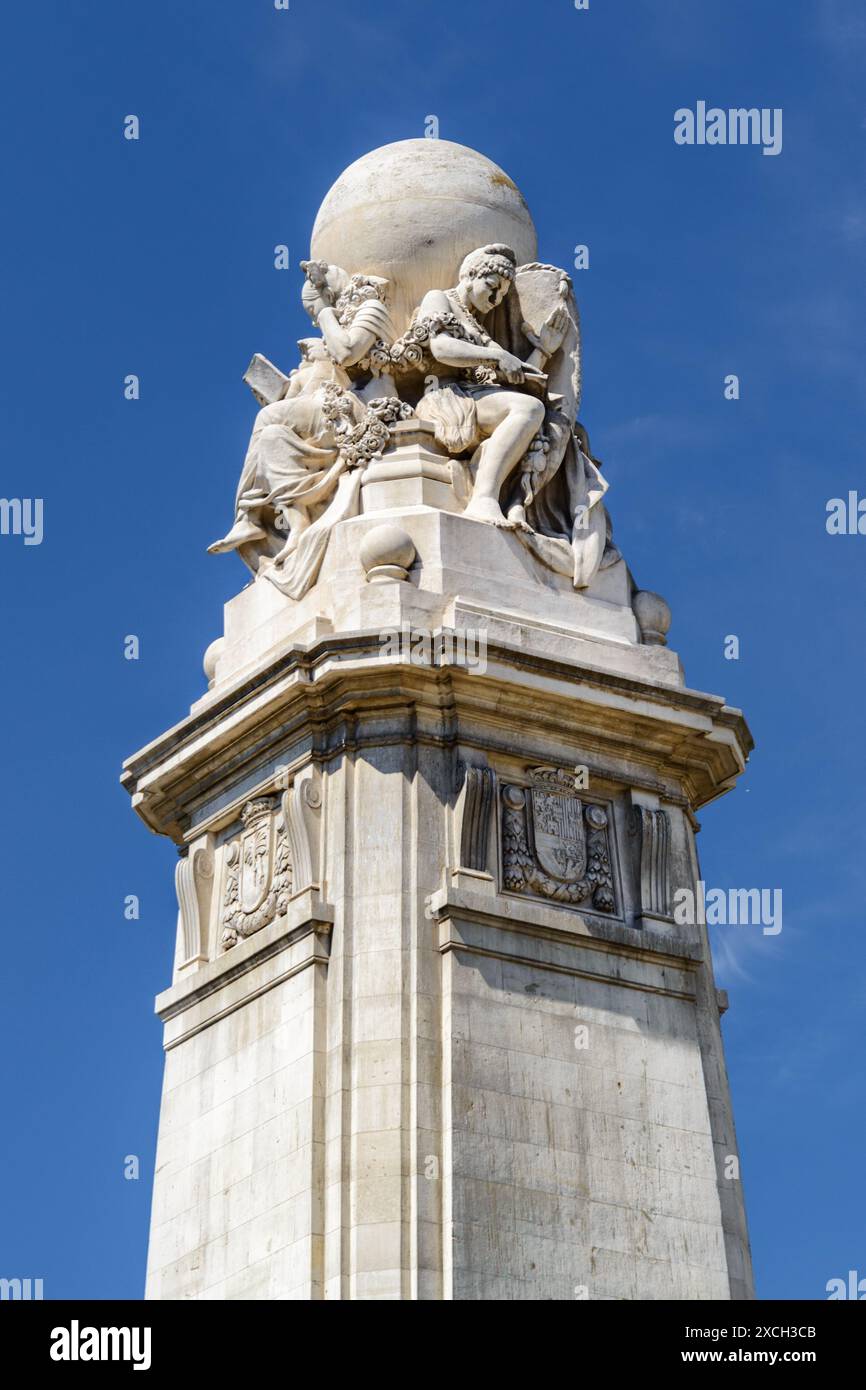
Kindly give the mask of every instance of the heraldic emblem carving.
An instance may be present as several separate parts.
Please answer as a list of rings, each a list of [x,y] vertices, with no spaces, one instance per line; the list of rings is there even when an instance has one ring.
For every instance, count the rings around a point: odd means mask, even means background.
[[[611,860],[609,816],[605,806],[582,801],[575,793],[573,776],[561,769],[542,767],[531,770],[529,786],[507,785],[502,790],[503,879],[506,890],[537,895],[574,906],[582,905],[607,914],[617,911]]]
[[[282,812],[277,817],[273,799],[264,798],[247,802],[241,814],[243,831],[227,848],[222,917],[224,949],[228,949],[244,938],[263,928],[286,910],[291,890],[292,876],[290,855]]]

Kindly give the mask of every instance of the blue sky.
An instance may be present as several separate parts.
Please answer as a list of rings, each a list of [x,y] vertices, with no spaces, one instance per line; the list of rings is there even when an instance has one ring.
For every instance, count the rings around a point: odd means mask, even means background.
[[[666,595],[688,682],[746,710],[758,747],[739,790],[702,813],[701,860],[707,885],[782,888],[785,926],[775,938],[745,927],[715,930],[718,982],[732,993],[724,1027],[760,1297],[821,1298],[828,1279],[866,1268],[863,1210],[864,1078],[863,627],[866,536],[828,536],[826,501],[866,487],[866,182],[866,13],[858,0],[593,0],[585,13],[566,0],[415,3],[296,0],[282,13],[268,0],[48,3],[6,9],[2,50],[3,189],[2,496],[44,498],[44,543],[0,536],[3,741],[0,855],[6,1036],[0,1080],[5,1116],[0,1163],[0,1275],[44,1278],[46,1297],[140,1297],[163,1057],[151,998],[169,982],[174,935],[173,846],[148,834],[116,782],[122,758],[178,719],[202,692],[201,653],[221,629],[221,606],[245,581],[239,561],[207,557],[206,545],[225,530],[254,405],[239,377],[256,349],[288,368],[302,332],[298,272],[273,269],[273,245],[285,242],[297,267],[321,198],[340,170],[371,147],[424,133],[425,116],[438,115],[441,136],[483,150],[517,181],[534,213],[542,258],[569,267],[576,243],[590,246],[590,268],[575,275],[585,332],[584,422],[608,475],[615,535],[641,585]],[[750,147],[677,147],[673,112],[697,104],[783,108],[783,152],[773,159]],[[124,1155],[140,1156],[141,1180],[123,1180]],[[124,401],[125,374],[140,375],[141,400]],[[122,139],[126,114],[141,117],[140,141]],[[140,637],[140,661],[123,660],[125,635]],[[141,920],[124,920],[125,895],[141,898]],[[724,377],[740,377],[740,400],[724,400]],[[739,661],[723,658],[726,635],[740,637]]]

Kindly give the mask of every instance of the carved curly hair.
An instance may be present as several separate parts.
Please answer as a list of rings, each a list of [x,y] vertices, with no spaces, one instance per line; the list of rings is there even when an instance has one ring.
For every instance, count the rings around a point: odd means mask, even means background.
[[[467,277],[482,278],[491,273],[513,281],[517,266],[517,257],[513,249],[505,244],[493,243],[473,250],[464,259],[460,267],[459,276],[461,280]]]

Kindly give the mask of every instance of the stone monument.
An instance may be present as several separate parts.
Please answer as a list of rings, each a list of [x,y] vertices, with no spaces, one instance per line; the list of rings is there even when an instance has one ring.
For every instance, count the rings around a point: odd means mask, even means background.
[[[301,295],[314,328],[289,374],[257,354],[245,377],[259,405],[226,532],[210,549],[239,555],[252,577],[225,609],[225,628],[204,654],[208,688],[182,721],[127,761],[123,777],[141,819],[177,844],[178,930],[173,982],[157,1000],[166,1053],[147,1278],[148,1298],[519,1300],[752,1298],[750,1258],[707,928],[674,920],[674,892],[699,880],[695,812],[734,785],[752,745],[743,717],[720,698],[689,689],[666,637],[671,614],[661,597],[638,588],[613,539],[603,471],[580,419],[582,341],[571,277],[539,259],[533,219],[512,180],[481,154],[440,139],[391,144],[359,159],[334,184],[317,215]]]

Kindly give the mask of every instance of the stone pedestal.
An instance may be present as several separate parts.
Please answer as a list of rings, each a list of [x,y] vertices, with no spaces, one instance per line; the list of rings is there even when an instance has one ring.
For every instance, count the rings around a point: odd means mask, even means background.
[[[361,500],[362,511],[367,514],[418,506],[427,506],[454,513],[462,510],[452,485],[455,465],[439,449],[435,443],[433,427],[419,420],[407,420],[391,425],[392,446],[384,458],[372,462],[366,467]]]
[[[716,697],[687,689],[675,653],[640,641],[627,567],[619,560],[582,593],[532,559],[515,535],[441,508],[442,463],[416,435],[368,472],[359,516],[335,528],[316,587],[296,604],[259,578],[227,605],[225,634],[209,655],[211,687],[181,723],[130,759],[123,775],[143,820],[178,844],[179,942],[174,981],[156,1004],[165,1025],[166,1062],[146,1291],[149,1298],[426,1299],[727,1299],[753,1296],[740,1180],[728,1176],[736,1150],[706,928],[673,922],[674,891],[698,881],[695,811],[734,784],[752,744],[741,714]],[[365,535],[382,522],[398,523],[415,545],[407,579],[368,584],[360,555]]]

